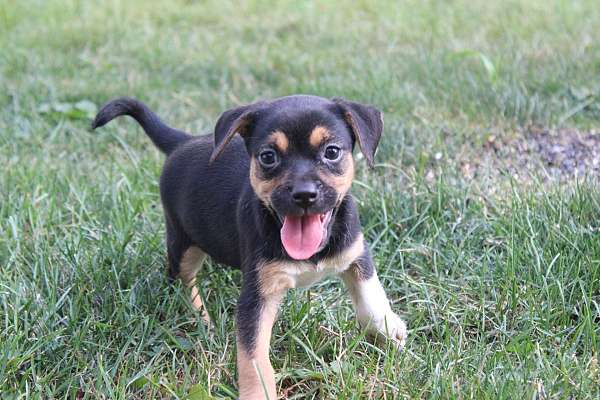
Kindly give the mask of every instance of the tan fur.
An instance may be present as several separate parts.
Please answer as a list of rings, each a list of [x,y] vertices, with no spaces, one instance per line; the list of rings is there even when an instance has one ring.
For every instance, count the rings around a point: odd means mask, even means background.
[[[341,162],[344,173],[341,175],[335,175],[329,172],[325,173],[321,171],[318,172],[319,178],[327,185],[335,189],[338,194],[338,204],[342,200],[351,187],[354,177],[354,161],[351,153],[345,153]]]
[[[364,243],[364,237],[362,233],[359,233],[354,242],[343,251],[336,256],[324,259],[319,264],[323,269],[328,270],[334,269],[337,274],[344,271],[365,252]]]
[[[364,155],[365,153],[366,155],[365,149],[366,151],[365,146],[362,140],[362,135],[360,130],[358,126],[355,121],[351,112],[346,112],[344,115],[345,119],[350,126],[354,134],[355,138],[358,143],[360,148]],[[381,120],[383,123],[383,116],[381,116]]]
[[[259,316],[259,327],[256,339],[256,345],[252,354],[247,353],[240,345],[240,341],[239,336],[237,342],[237,362],[239,378],[239,396],[240,400],[262,400],[266,399],[265,388],[269,399],[273,400],[277,399],[276,383],[273,369],[269,357],[270,340],[273,326],[277,316],[278,309],[282,296],[280,295],[273,295],[267,298]]]
[[[295,281],[288,271],[291,269],[298,268],[301,263],[285,262],[272,262],[270,263],[266,263],[260,266],[259,279],[261,291],[264,296],[269,296],[274,295],[295,287]],[[297,266],[294,264],[300,264]]]
[[[322,126],[318,125],[311,132],[309,138],[309,142],[311,146],[315,148],[319,148],[324,141],[328,139],[331,135],[328,129]]]
[[[283,132],[279,131],[275,131],[269,135],[269,143],[271,143],[275,145],[280,152],[285,153],[287,152],[289,146],[289,142],[287,137]]]
[[[343,272],[342,277],[344,281],[348,279],[352,281],[359,281],[364,280],[363,274],[361,273],[361,269],[358,265],[353,263],[350,266],[347,270]]]
[[[196,276],[201,267],[206,255],[199,247],[191,246],[186,250],[181,259],[180,264],[179,278],[183,282],[185,286],[191,289],[190,298],[192,304],[195,309],[199,311],[202,310],[203,319],[210,325],[210,318],[203,304],[197,288],[195,284],[196,282]]]
[[[257,196],[267,207],[271,207],[271,194],[274,189],[280,185],[281,185],[285,178],[285,175],[280,176],[270,180],[264,180],[260,173],[260,167],[256,158],[252,157],[250,165],[250,180],[251,184]]]
[[[261,291],[264,296],[280,295],[288,289],[309,286],[332,274],[338,274],[344,271],[359,257],[364,253],[364,242],[362,232],[356,239],[353,244],[336,256],[328,258],[322,260],[316,265],[306,261],[278,261],[265,263],[259,267],[259,280]]]
[[[259,319],[259,331],[257,337],[255,350],[252,354],[248,354],[240,347],[238,339],[238,362],[240,399],[266,399],[256,368],[260,371],[268,391],[270,399],[276,399],[276,385],[273,370],[269,360],[269,346],[272,328],[275,321],[279,304],[288,289],[299,287],[308,286],[332,274],[343,273],[364,251],[364,243],[362,232],[349,247],[338,255],[323,260],[316,265],[305,261],[280,261],[268,262],[258,266],[259,272],[259,284],[262,295],[266,300]]]
[[[247,132],[248,125],[250,124],[250,118],[242,116],[233,124],[223,140],[219,146],[215,148],[209,160],[209,164],[210,163],[214,162],[224,150],[230,141],[232,140],[236,133],[238,133],[243,137]]]

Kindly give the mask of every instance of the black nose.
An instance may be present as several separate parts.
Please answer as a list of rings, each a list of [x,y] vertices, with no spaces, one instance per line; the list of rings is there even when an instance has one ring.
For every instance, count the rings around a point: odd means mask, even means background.
[[[303,208],[307,208],[315,203],[317,199],[318,194],[317,185],[312,182],[302,182],[295,185],[292,190],[292,197],[295,203],[299,206]]]

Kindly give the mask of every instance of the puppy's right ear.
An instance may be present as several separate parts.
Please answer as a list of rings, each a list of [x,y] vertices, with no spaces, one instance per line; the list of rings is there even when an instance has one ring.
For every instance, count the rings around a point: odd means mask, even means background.
[[[224,150],[228,143],[232,140],[236,133],[239,133],[242,137],[247,138],[250,134],[257,117],[260,110],[266,103],[264,102],[260,102],[249,105],[243,106],[228,110],[221,115],[216,124],[214,131],[214,149],[210,158],[209,163],[214,162]]]

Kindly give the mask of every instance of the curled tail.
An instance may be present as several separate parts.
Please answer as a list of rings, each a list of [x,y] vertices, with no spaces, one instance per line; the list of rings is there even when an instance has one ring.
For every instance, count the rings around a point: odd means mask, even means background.
[[[163,153],[168,154],[172,152],[178,145],[192,138],[192,136],[181,131],[172,128],[168,126],[154,113],[143,103],[133,98],[122,97],[111,101],[105,104],[96,116],[92,124],[92,130],[103,126],[115,118],[122,115],[128,115],[135,119],[141,126],[153,142]]]

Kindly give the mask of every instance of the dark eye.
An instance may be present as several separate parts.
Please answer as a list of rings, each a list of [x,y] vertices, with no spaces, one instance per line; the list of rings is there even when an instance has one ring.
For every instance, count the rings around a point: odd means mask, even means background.
[[[327,160],[332,161],[337,161],[341,157],[342,151],[338,146],[330,145],[325,149],[324,156]]]
[[[278,160],[277,154],[274,150],[268,149],[270,150],[265,150],[260,153],[259,156],[259,161],[262,166],[267,168],[272,167],[276,164]]]

